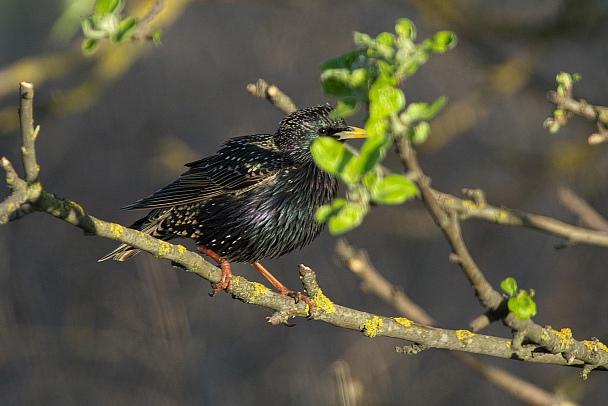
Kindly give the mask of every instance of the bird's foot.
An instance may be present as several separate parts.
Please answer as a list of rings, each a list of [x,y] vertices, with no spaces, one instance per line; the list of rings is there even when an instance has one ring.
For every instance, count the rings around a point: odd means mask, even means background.
[[[232,273],[229,265],[226,260],[226,262],[228,265],[225,269],[220,263],[220,269],[222,270],[222,274],[219,282],[213,285],[213,292],[209,295],[214,296],[218,293],[223,290],[227,291],[228,293],[232,292],[233,288]]]
[[[290,290],[286,289],[285,291],[279,291],[280,294],[290,297],[294,299],[297,304],[302,301],[308,305],[309,309],[309,314],[308,319],[314,319],[316,315],[316,306],[310,297],[300,292]]]
[[[216,262],[217,262],[222,272],[222,274],[219,282],[213,285],[213,292],[209,295],[214,296],[218,293],[223,290],[227,291],[229,294],[233,289],[233,285],[231,268],[229,262],[214,251],[201,245],[197,245],[197,249],[202,253],[208,256]]]
[[[309,318],[312,319],[316,316],[316,306],[311,299],[307,296],[300,292],[293,291],[287,288],[270,273],[260,262],[257,261],[250,264],[261,273],[277,290],[281,295],[287,296],[295,299],[295,302],[298,303],[302,301],[308,305],[309,309]]]

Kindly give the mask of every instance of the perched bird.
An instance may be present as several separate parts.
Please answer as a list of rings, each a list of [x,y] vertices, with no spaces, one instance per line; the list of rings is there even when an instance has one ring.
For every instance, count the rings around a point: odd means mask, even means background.
[[[330,115],[333,109],[328,105],[300,109],[285,117],[274,134],[259,134],[236,137],[227,140],[214,155],[186,164],[190,168],[177,179],[149,196],[128,205],[125,209],[150,209],[149,214],[129,226],[164,241],[179,238],[189,238],[194,240],[199,250],[217,262],[222,270],[222,278],[212,293],[232,289],[230,262],[249,262],[260,272],[283,294],[296,297],[302,296],[287,289],[258,262],[263,259],[278,257],[309,244],[325,227],[316,221],[315,212],[321,205],[329,203],[337,194],[338,182],[334,176],[324,172],[314,163],[310,149],[312,142],[320,136],[330,136],[339,140],[366,137],[365,130],[348,126],[342,118],[335,118]],[[122,262],[138,253],[138,249],[124,244],[99,260],[113,259]]]

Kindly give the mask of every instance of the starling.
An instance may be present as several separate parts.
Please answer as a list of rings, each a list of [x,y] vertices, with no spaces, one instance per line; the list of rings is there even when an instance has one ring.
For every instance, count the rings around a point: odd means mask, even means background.
[[[123,207],[127,209],[149,209],[149,214],[129,226],[164,241],[179,238],[189,238],[195,240],[198,250],[217,262],[222,270],[222,278],[213,291],[232,290],[230,262],[249,262],[260,272],[284,295],[303,297],[289,290],[271,275],[258,261],[267,258],[276,258],[308,244],[319,235],[324,226],[316,221],[315,213],[320,206],[329,203],[337,194],[338,182],[334,176],[323,171],[315,165],[310,149],[312,142],[320,136],[329,136],[339,140],[366,137],[365,131],[359,128],[348,126],[343,119],[331,116],[332,108],[327,105],[307,108],[291,113],[280,122],[278,130],[273,134],[258,134],[235,137],[226,141],[214,155],[186,164],[189,169],[177,179],[149,196]],[[99,260],[113,259],[122,262],[138,253],[138,249],[124,244]]]

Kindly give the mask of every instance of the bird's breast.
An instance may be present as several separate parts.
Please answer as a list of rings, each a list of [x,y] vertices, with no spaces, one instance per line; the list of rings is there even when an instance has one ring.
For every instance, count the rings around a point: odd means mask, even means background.
[[[310,243],[323,230],[323,225],[317,222],[315,218],[316,211],[321,205],[329,203],[337,194],[337,179],[314,166],[306,168],[291,167],[279,172],[275,178],[242,194],[220,196],[212,198],[200,205],[199,209],[196,235],[192,235],[198,243],[212,249],[230,261],[241,262],[251,262],[270,257],[278,257]]]

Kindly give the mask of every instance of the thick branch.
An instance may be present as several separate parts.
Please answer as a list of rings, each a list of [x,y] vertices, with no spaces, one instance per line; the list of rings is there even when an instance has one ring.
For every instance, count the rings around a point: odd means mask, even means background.
[[[350,270],[362,280],[362,290],[374,294],[397,310],[402,315],[422,324],[432,325],[436,323],[431,316],[405,295],[403,291],[393,285],[376,270],[365,250],[354,248],[343,238],[337,241],[336,253],[340,262],[344,263]],[[450,355],[467,366],[493,384],[511,394],[516,398],[525,402],[530,405],[554,405],[573,406],[576,405],[539,387],[519,378],[500,368],[482,362],[472,355],[458,352],[449,352]]]
[[[419,165],[416,157],[416,153],[407,139],[400,137],[396,141],[400,158],[407,169],[414,174],[414,180],[420,191],[422,199],[432,217],[452,247],[453,251],[451,259],[459,264],[465,273],[482,304],[487,308],[497,310],[504,299],[501,294],[495,291],[478,268],[465,245],[461,236],[459,223],[454,214],[450,215],[442,209],[435,197],[434,191],[430,187],[430,180],[422,171]]]
[[[556,354],[555,343],[548,347],[554,354],[538,353],[539,348],[534,346],[517,346],[507,339],[474,334],[465,330],[448,330],[421,325],[404,318],[391,318],[367,313],[333,304],[321,291],[316,284],[312,270],[301,266],[301,276],[318,310],[318,319],[339,327],[360,331],[368,337],[386,336],[419,343],[426,348],[441,348],[496,356],[506,358],[516,358],[534,362],[552,363],[564,365],[585,366],[585,362],[601,368],[608,364],[608,353],[604,352],[605,346],[595,342],[595,363],[587,361],[589,353],[571,352],[573,356],[564,358]],[[87,235],[95,235],[121,242],[151,253],[157,257],[167,259],[212,282],[219,281],[221,271],[198,255],[181,246],[168,243],[118,224],[106,222],[89,215],[76,203],[56,196],[44,190],[38,180],[28,181],[20,179],[6,158],[2,158],[2,167],[7,171],[7,180],[14,193],[0,207],[0,218],[11,220],[33,211],[46,212],[84,230]],[[237,276],[234,280],[233,296],[244,302],[258,305],[277,311],[269,320],[276,323],[287,322],[289,317],[308,316],[307,306],[302,302],[296,304],[289,298],[271,291],[264,286]],[[29,143],[23,148],[25,161],[31,159],[29,168],[37,168],[34,146],[35,135],[26,125],[23,129],[23,139]],[[551,331],[542,330],[544,334],[551,335]]]
[[[415,152],[412,147],[410,141],[403,137],[398,137],[396,142],[400,158],[405,167],[414,174],[415,181],[420,190],[424,204],[452,247],[453,253],[450,257],[454,262],[458,263],[470,282],[483,306],[496,313],[502,313],[500,308],[504,301],[503,296],[491,286],[477,266],[465,245],[456,212],[445,212],[436,200],[430,185],[430,181],[420,168]],[[582,360],[593,368],[599,365],[608,365],[608,348],[602,344],[603,351],[598,351],[588,342],[580,342],[573,339],[570,329],[554,330],[549,327],[544,328],[534,323],[531,319],[521,320],[512,313],[508,313],[502,320],[505,324],[516,332],[521,338],[526,337],[554,354],[562,354],[569,365],[576,360]],[[514,350],[519,354],[521,343],[515,340],[512,344]]]

